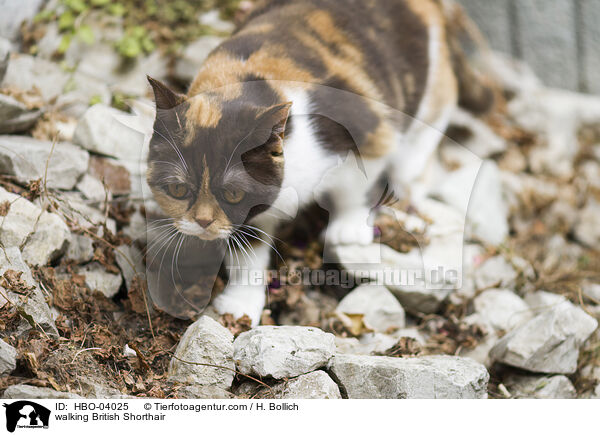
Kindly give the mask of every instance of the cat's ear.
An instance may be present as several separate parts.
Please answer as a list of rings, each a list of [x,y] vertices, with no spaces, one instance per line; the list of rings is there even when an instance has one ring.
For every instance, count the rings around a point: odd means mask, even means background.
[[[148,81],[152,87],[154,94],[156,106],[157,109],[168,110],[172,109],[178,105],[184,102],[186,98],[185,95],[177,93],[168,88],[165,84],[157,80],[147,76]]]
[[[271,136],[281,142],[284,138],[285,130],[289,116],[292,102],[287,102],[281,104],[275,105],[267,109],[261,116],[261,124],[270,127],[272,131]]]

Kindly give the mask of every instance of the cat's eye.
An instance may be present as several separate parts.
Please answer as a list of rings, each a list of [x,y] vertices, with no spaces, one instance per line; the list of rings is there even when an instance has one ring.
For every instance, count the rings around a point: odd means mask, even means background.
[[[223,191],[223,196],[226,201],[232,204],[236,204],[240,202],[244,197],[245,196],[245,192],[239,189],[227,189]]]
[[[168,194],[174,198],[179,199],[181,199],[187,196],[189,192],[189,189],[185,184],[181,183],[173,183],[175,184],[170,184],[167,186],[167,190]]]

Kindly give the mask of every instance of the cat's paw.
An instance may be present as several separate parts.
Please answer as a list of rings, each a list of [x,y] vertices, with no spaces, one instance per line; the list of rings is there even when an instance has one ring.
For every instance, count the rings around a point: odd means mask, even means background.
[[[368,215],[364,213],[355,213],[353,214],[347,214],[330,222],[324,233],[325,243],[332,245],[367,245],[372,243],[374,238],[374,231],[373,226],[369,225],[368,220]]]
[[[259,324],[266,299],[265,293],[266,289],[263,287],[236,285],[228,285],[223,292],[215,298],[212,302],[213,307],[221,314],[231,313],[237,319],[241,317],[245,314],[251,319],[253,328]]]

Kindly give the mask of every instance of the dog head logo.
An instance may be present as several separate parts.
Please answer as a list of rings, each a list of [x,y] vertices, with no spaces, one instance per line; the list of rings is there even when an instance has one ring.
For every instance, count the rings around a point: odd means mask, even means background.
[[[22,428],[48,428],[51,411],[43,406],[31,401],[22,400],[7,404],[2,404],[6,409],[6,425],[8,432],[14,432],[17,427]]]

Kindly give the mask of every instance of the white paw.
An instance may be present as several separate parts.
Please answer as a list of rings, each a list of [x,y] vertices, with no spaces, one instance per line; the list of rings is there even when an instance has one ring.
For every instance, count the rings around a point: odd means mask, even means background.
[[[266,289],[263,287],[236,285],[226,286],[225,290],[212,301],[213,307],[221,314],[230,313],[237,319],[241,317],[245,314],[249,316],[252,321],[253,328],[259,324],[263,309],[265,305],[266,299],[265,293]]]
[[[328,226],[325,230],[325,240],[327,244],[334,245],[351,245],[355,244],[362,245],[367,245],[373,243],[374,233],[374,229],[368,222],[368,213],[362,212],[358,213],[346,214],[330,222]]]

